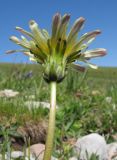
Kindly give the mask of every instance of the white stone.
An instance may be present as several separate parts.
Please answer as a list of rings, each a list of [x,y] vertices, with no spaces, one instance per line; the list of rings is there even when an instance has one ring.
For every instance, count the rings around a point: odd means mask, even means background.
[[[36,158],[37,157],[34,157],[31,153],[29,158],[27,157],[25,157],[25,160],[35,160]],[[37,160],[38,160],[39,159],[37,159]],[[40,158],[40,160],[41,160],[41,159]]]
[[[99,156],[99,160],[107,160],[108,155],[107,154],[107,147],[105,139],[100,135],[96,133],[92,133],[92,134],[87,135],[78,139],[74,147],[74,151],[75,151],[78,157],[79,154],[80,158],[80,159],[87,160],[87,152],[89,157],[90,158],[92,154],[94,154],[98,156]]]
[[[100,95],[101,94],[99,90],[93,90],[92,93],[93,96]]]
[[[117,159],[117,143],[111,143],[107,145],[107,150],[109,159],[107,160],[111,160],[112,158]]]
[[[19,93],[19,92],[11,90],[12,89],[4,89],[6,90],[1,90],[0,93],[0,97],[7,97],[8,98],[17,96]]]
[[[50,104],[46,102],[32,101],[26,101],[25,104],[29,109],[42,107],[43,108],[48,108],[49,109],[50,108]]]
[[[34,100],[35,99],[35,95],[30,95],[28,96],[29,100]]]
[[[24,156],[24,153],[20,151],[12,151],[11,154],[11,158],[15,158],[13,159],[19,158]]]
[[[26,160],[28,160],[27,156],[28,158],[28,153],[30,150],[30,160],[35,160],[35,158],[38,158],[36,160],[43,160],[44,153],[45,149],[45,145],[40,143],[39,144],[35,144],[26,149],[26,157],[27,155]],[[52,160],[59,160],[57,159],[56,158],[52,156],[51,159]]]
[[[110,104],[112,101],[112,97],[107,97],[106,96],[105,101]]]
[[[45,148],[45,145],[43,144],[35,144],[26,149],[26,153],[27,157],[28,155],[29,150],[31,154],[35,157],[39,157],[40,160],[43,159],[44,152]]]
[[[58,160],[58,159],[52,156],[51,159],[52,160]]]
[[[117,106],[114,102],[112,105],[112,107],[116,112]]]
[[[50,109],[50,103],[46,102],[32,101],[26,101],[25,103],[25,107],[26,105],[29,109],[43,107],[41,108],[46,108]],[[57,106],[57,108],[58,108],[58,107]]]
[[[35,156],[31,155],[30,154],[30,158],[26,157],[25,156],[25,160],[43,160],[43,158],[38,157],[37,159]],[[59,160],[54,157],[52,157],[51,160]]]
[[[74,157],[72,157],[68,160],[78,160],[78,158]]]

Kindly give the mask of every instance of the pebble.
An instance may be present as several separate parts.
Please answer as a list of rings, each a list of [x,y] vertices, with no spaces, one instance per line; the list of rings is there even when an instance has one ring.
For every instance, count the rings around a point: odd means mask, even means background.
[[[9,98],[17,96],[19,93],[19,92],[11,90],[12,89],[4,89],[6,90],[1,90],[0,93],[0,97],[5,97]]]
[[[87,157],[87,153],[89,157],[90,158],[92,154],[94,154],[100,157],[98,158],[101,160],[106,160],[108,156],[107,153],[107,145],[105,139],[100,135],[96,133],[92,133],[92,134],[87,135],[78,139],[74,147],[74,151],[76,154],[77,157],[79,154],[80,158],[80,159],[87,160],[88,160]]]
[[[110,104],[112,101],[112,97],[107,97],[106,96],[105,101]]]
[[[116,143],[111,143],[107,145],[107,150],[109,159],[107,160],[111,160],[113,157],[114,160],[117,159],[117,143],[115,142]]]
[[[39,108],[40,107],[50,109],[50,103],[46,102],[32,101],[27,101],[25,102],[25,106],[27,106],[30,111],[32,108]],[[58,106],[55,107],[58,108]]]
[[[26,149],[26,155],[28,155],[29,150],[31,154],[35,157],[39,157],[40,160],[42,159],[43,160],[44,151],[45,149],[45,145],[40,143],[39,144],[35,144]]]
[[[12,151],[11,154],[11,158],[17,159],[15,158],[23,157],[24,155],[24,153],[20,151]]]

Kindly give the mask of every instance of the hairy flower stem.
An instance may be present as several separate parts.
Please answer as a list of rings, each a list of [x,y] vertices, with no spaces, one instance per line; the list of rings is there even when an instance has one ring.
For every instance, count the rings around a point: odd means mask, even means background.
[[[48,130],[45,149],[44,155],[44,159],[42,160],[51,160],[52,151],[53,147],[54,136],[55,128],[55,123],[56,107],[56,82],[52,82],[50,83],[51,91],[50,104],[50,108],[49,121]]]

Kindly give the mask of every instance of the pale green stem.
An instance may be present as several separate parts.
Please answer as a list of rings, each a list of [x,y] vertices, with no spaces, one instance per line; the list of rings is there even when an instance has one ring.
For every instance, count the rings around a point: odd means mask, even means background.
[[[55,124],[56,108],[56,82],[52,82],[50,83],[51,91],[50,104],[50,108],[49,121],[48,130],[47,134],[46,143],[44,155],[44,159],[42,160],[51,160],[51,158],[53,147],[54,136],[55,128]]]

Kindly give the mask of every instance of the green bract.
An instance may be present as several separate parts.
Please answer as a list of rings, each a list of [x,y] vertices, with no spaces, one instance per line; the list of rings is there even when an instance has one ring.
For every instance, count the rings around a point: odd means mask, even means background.
[[[106,50],[102,48],[91,50],[86,50],[90,43],[94,40],[97,35],[101,33],[100,30],[95,30],[91,32],[86,33],[80,37],[78,37],[78,33],[81,29],[84,23],[85,19],[82,17],[76,20],[68,34],[65,32],[67,32],[68,24],[70,19],[70,15],[66,13],[63,17],[58,13],[56,13],[53,18],[51,35],[44,29],[41,30],[38,26],[38,24],[33,20],[29,21],[29,26],[31,30],[31,33],[26,31],[20,27],[16,27],[17,30],[24,34],[28,36],[29,39],[23,36],[21,36],[21,40],[14,36],[11,36],[11,40],[25,49],[21,50],[11,50],[6,52],[8,53],[12,53],[21,51],[22,52],[30,57],[30,60],[35,61],[41,65],[42,66],[43,76],[46,81],[49,82],[53,81],[60,82],[63,80],[67,73],[67,70],[71,67],[78,70],[83,71],[84,71],[85,67],[79,65],[78,62],[82,61],[83,62],[87,63],[90,67],[94,68],[98,67],[86,61],[92,58],[100,56],[104,56],[106,54]]]

